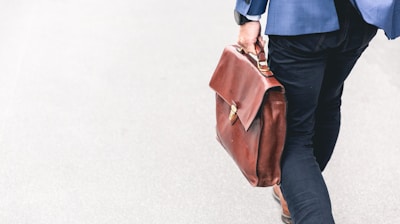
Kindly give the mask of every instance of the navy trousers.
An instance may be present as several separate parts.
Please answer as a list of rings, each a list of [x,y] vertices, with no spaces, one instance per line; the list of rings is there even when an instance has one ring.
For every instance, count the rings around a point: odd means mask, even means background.
[[[281,189],[289,207],[292,218],[295,224],[327,224],[334,223],[329,195],[325,182],[321,173],[331,157],[338,136],[340,125],[340,112],[343,84],[356,62],[377,32],[377,28],[365,23],[354,7],[346,0],[335,0],[336,7],[340,23],[340,30],[334,32],[293,36],[282,36],[270,35],[268,44],[269,64],[277,79],[285,86],[288,105],[287,120],[287,136],[281,163],[282,171]]]

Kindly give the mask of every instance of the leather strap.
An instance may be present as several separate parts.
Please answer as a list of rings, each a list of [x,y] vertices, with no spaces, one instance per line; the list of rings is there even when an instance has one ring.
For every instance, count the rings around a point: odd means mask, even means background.
[[[263,75],[267,77],[273,76],[273,74],[268,65],[268,64],[267,60],[266,55],[263,44],[262,45],[258,39],[256,43],[255,42],[256,47],[256,51],[259,50],[258,54],[257,52],[258,63],[257,61],[258,68]]]

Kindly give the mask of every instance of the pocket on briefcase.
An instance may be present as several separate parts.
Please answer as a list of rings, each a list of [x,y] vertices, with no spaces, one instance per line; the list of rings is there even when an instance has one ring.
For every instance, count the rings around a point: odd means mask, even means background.
[[[266,62],[263,48],[256,58],[254,58],[244,52],[240,46],[230,45],[225,48],[216,69],[213,74],[209,85],[216,93],[216,126],[217,138],[221,144],[233,159],[252,186],[265,187],[280,183],[280,160],[284,146],[286,131],[286,101],[284,88],[273,75]]]

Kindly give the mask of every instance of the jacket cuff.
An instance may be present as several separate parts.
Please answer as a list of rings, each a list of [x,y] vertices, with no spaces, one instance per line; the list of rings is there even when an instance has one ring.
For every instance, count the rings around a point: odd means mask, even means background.
[[[259,16],[265,13],[266,9],[267,1],[269,0],[236,0],[236,4],[235,9],[237,11],[241,14],[245,16],[251,15],[250,16],[256,15]]]

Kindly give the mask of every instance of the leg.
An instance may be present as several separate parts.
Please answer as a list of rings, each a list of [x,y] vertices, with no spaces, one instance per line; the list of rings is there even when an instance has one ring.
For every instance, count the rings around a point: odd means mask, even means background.
[[[346,1],[339,4],[346,4],[344,8],[340,5],[342,14],[348,17],[341,17],[341,30],[329,33],[307,35],[292,37],[270,36],[269,49],[269,61],[271,69],[286,88],[288,104],[288,112],[287,116],[288,128],[287,137],[282,162],[282,190],[289,207],[294,223],[311,223],[315,224],[322,223],[326,224],[334,223],[331,211],[331,205],[327,188],[321,173],[332,154],[339,130],[340,122],[340,108],[343,83],[353,66],[376,32],[376,28],[366,25]]]
[[[271,69],[286,88],[286,94],[288,102],[287,121],[287,135],[285,147],[282,159],[282,190],[289,207],[290,212],[295,223],[322,223],[326,224],[333,223],[329,195],[318,164],[313,153],[313,143],[315,116],[315,110],[317,109],[321,87],[323,82],[324,74],[328,57],[327,45],[321,45],[315,46],[315,43],[325,43],[326,34],[314,34],[295,37],[286,37],[270,36],[269,49],[269,61]]]
[[[315,130],[315,134],[313,138],[314,154],[321,170],[323,171],[331,157],[338,137],[340,127],[341,113],[340,109],[341,105],[341,98],[343,90],[343,84],[359,56],[356,56],[349,58],[342,56],[330,57],[327,66],[317,108],[316,113]]]
[[[314,149],[314,154],[320,167],[321,171],[323,171],[330,159],[334,149],[339,132],[341,113],[340,115],[341,98],[343,90],[343,84],[358,59],[367,47],[370,41],[376,35],[376,27],[366,24],[352,7],[348,7],[340,12],[348,10],[346,14],[349,18],[342,19],[343,23],[342,27],[349,27],[346,32],[346,36],[339,46],[331,50],[327,63],[326,69],[319,99],[318,107],[316,112],[315,135],[313,139]],[[339,9],[345,6],[338,6]]]

